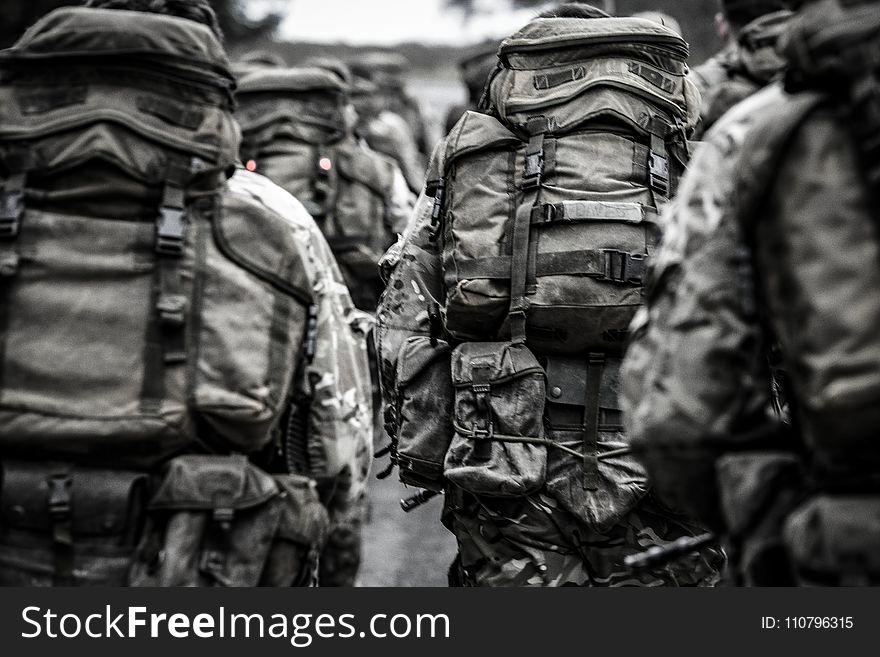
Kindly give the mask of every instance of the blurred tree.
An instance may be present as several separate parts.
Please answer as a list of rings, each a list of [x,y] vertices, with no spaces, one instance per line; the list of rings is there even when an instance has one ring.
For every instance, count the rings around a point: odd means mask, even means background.
[[[210,0],[214,7],[228,43],[232,45],[257,40],[273,33],[284,17],[284,2],[260,2],[260,13],[255,16],[246,11],[249,0]],[[24,30],[49,11],[61,6],[73,6],[83,4],[77,0],[2,0],[2,15],[0,22],[0,47],[8,47],[19,37]]]

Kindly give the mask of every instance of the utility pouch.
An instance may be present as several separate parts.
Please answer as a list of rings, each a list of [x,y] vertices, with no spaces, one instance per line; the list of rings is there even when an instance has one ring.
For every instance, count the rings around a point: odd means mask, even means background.
[[[454,391],[450,375],[450,346],[444,340],[432,340],[426,337],[415,337],[409,339],[402,347],[398,362],[395,387],[397,460],[400,470],[400,479],[404,483],[436,491],[442,490],[444,461],[454,431],[452,421]]]
[[[129,586],[303,586],[314,582],[318,554],[326,536],[328,519],[312,482],[307,478],[291,475],[271,476],[250,463],[242,456],[213,456],[189,455],[173,459],[165,467],[161,483],[150,501],[148,523],[131,572]]]
[[[547,444],[543,422],[545,402],[545,373],[532,352],[524,344],[515,342],[495,343],[464,343],[452,353],[452,382],[455,389],[454,417],[454,436],[445,460],[445,476],[453,484],[472,494],[498,497],[522,497],[537,491],[546,482]]]
[[[844,496],[818,495],[799,507],[787,520],[784,530],[784,539],[799,585],[818,586],[880,586],[880,494]]]
[[[134,550],[144,522],[149,490],[149,477],[145,473],[77,467],[67,463],[47,463],[16,461],[4,461],[0,470],[0,586],[92,585],[121,586],[125,583]]]

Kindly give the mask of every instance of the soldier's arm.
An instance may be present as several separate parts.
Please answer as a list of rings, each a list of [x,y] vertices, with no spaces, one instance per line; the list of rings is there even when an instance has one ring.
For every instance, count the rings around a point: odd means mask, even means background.
[[[683,179],[678,196],[663,216],[664,240],[655,260],[645,307],[634,320],[633,339],[624,364],[624,396],[626,423],[635,449],[645,463],[658,494],[673,505],[709,521],[718,520],[714,464],[716,456],[762,414],[768,399],[758,379],[762,368],[758,329],[750,309],[752,289],[749,273],[751,264],[734,210],[737,195],[735,169],[748,122],[735,116],[711,131]]]

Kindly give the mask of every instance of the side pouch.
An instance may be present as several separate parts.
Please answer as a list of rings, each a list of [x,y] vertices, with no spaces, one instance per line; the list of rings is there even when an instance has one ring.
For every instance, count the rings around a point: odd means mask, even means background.
[[[445,460],[445,476],[453,484],[473,494],[497,497],[522,497],[537,491],[546,482],[547,444],[543,422],[545,403],[545,372],[529,349],[522,344],[505,342],[501,343],[466,343],[453,350],[451,367],[455,398],[453,418],[455,433]]]
[[[820,495],[809,500],[790,516],[784,528],[784,538],[798,581],[802,585],[827,586],[880,586],[880,496],[839,496]]]
[[[0,465],[0,586],[124,586],[143,523],[148,500],[149,478],[146,473],[78,467],[68,463],[6,461]]]
[[[442,491],[444,462],[454,431],[452,421],[454,393],[450,373],[451,348],[447,342],[438,339],[434,347],[428,337],[413,337],[403,344],[398,360],[395,388],[397,459],[400,471],[400,478],[403,483],[436,491]]]
[[[130,575],[130,586],[232,586],[253,587],[265,583],[278,586],[288,586],[308,580],[315,567],[300,548],[307,535],[322,538],[326,531],[326,514],[321,521],[314,512],[318,494],[301,478],[274,478],[250,463],[242,456],[216,456],[188,455],[173,459],[167,464],[160,484],[150,503],[148,524]],[[289,570],[284,577],[280,570],[300,564],[305,571]],[[304,551],[316,554],[318,540]],[[298,516],[304,509],[308,511],[304,517]]]

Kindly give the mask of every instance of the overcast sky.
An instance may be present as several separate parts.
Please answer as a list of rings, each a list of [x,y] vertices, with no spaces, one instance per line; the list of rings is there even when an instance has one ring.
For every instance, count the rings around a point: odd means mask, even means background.
[[[442,0],[290,0],[287,4],[289,15],[280,32],[281,38],[317,42],[344,42],[352,44],[391,44],[410,41],[429,43],[462,44],[474,43],[489,37],[500,37],[508,35],[526,23],[535,13],[535,9],[512,11],[504,0],[481,0],[479,14],[464,22],[462,12],[449,10]]]

